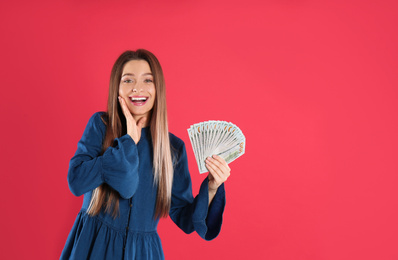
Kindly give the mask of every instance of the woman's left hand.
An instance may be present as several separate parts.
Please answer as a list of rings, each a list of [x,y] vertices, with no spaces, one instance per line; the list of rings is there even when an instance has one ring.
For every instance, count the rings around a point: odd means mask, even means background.
[[[209,178],[208,188],[209,186],[209,193],[212,192],[216,192],[219,186],[227,180],[230,175],[231,168],[230,170],[230,168],[224,159],[219,156],[215,155],[211,156],[213,157],[208,157],[206,160],[206,166],[209,171],[208,180]]]

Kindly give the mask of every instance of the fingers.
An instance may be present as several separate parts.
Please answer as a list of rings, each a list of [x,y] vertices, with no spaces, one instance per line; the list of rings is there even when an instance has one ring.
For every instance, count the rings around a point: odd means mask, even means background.
[[[206,160],[206,166],[209,171],[210,174],[213,178],[213,180],[209,179],[210,181],[214,181],[217,185],[217,187],[222,184],[220,182],[222,174],[220,170],[213,164],[210,162]]]
[[[227,163],[226,162],[223,158],[217,155],[213,155],[212,157],[219,162],[230,171],[231,170]]]
[[[213,156],[213,158],[209,156],[206,160],[206,166],[213,179],[209,179],[215,186],[211,185],[214,186],[211,188],[218,188],[221,184],[225,182],[230,175],[230,169],[228,165],[225,161],[225,160],[218,156]]]
[[[223,158],[219,157],[220,156],[213,155],[212,157],[208,157],[205,162],[211,166],[216,170],[217,170],[221,170],[219,171],[223,173],[227,173],[231,170],[230,169],[228,165]]]
[[[122,109],[123,113],[126,118],[126,119],[132,117],[130,112],[125,101],[122,97],[119,96],[118,99]]]
[[[139,142],[141,133],[141,128],[140,126],[136,124],[136,122],[129,109],[127,106],[125,99],[119,96],[118,99],[122,109],[124,115],[126,119],[127,129],[127,134],[129,134],[136,144]],[[144,120],[143,123],[145,122]]]

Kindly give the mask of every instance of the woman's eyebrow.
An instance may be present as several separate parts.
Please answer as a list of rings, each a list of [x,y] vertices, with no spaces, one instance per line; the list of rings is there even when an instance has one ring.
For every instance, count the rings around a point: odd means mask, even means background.
[[[122,75],[122,77],[127,76],[135,76],[135,74],[131,73],[126,73]],[[149,76],[147,75],[152,76],[152,73],[145,73],[141,75],[144,76]]]
[[[127,76],[136,76],[132,73],[126,73],[122,75],[122,77]]]

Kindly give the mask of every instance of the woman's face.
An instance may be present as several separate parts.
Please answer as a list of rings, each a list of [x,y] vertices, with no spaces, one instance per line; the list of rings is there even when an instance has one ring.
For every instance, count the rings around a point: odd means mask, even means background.
[[[156,95],[156,91],[155,87],[152,73],[149,65],[147,61],[143,60],[131,60],[125,64],[123,70],[121,79],[119,87],[119,95],[125,100],[130,111],[136,121],[143,117],[148,117],[154,105]]]

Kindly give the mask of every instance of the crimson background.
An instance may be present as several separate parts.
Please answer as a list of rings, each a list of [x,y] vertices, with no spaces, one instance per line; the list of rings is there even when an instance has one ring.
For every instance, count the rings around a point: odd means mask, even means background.
[[[119,54],[126,49],[147,48],[157,55],[165,71],[171,131],[186,141],[195,194],[205,175],[199,175],[186,130],[191,124],[210,119],[231,121],[242,129],[247,139],[246,154],[231,164],[232,174],[226,184],[227,203],[222,231],[218,238],[211,242],[202,241],[197,234],[185,235],[169,219],[161,221],[159,229],[167,259],[321,259],[398,259],[397,190],[397,43],[397,1],[315,1],[309,0],[231,1],[140,1],[70,0],[66,1],[20,1],[2,2],[0,7],[2,100],[1,147],[1,259],[58,259],[83,200],[70,194],[66,179],[68,164],[89,118],[94,112],[105,109],[109,74],[113,63]]]

